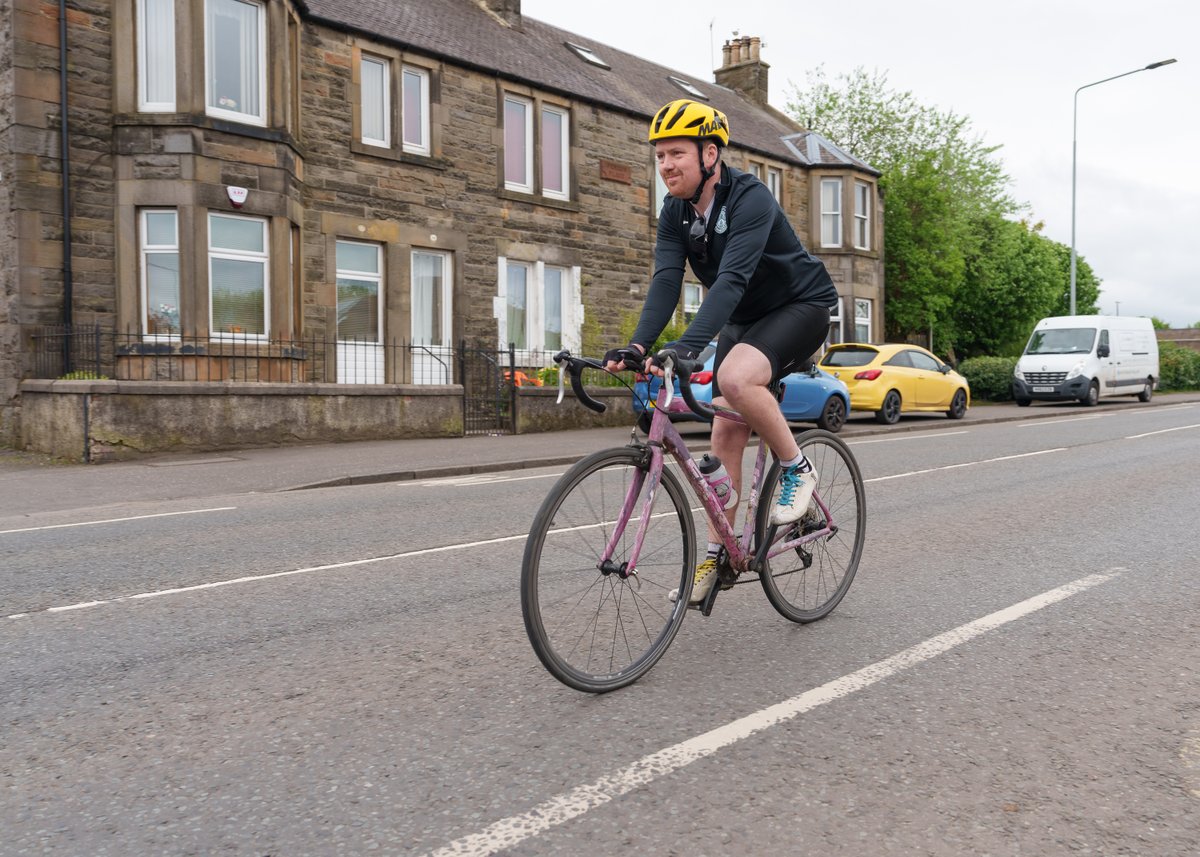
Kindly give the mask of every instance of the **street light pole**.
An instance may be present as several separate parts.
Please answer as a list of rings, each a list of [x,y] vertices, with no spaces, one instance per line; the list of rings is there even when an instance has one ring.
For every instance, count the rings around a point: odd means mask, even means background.
[[[1172,58],[1149,64],[1143,67],[1084,85],[1075,90],[1073,109],[1072,177],[1071,214],[1070,286],[1070,315],[1075,315],[1076,311],[1076,205],[1077,139],[1077,108],[1079,91],[1116,79],[1143,71],[1156,69],[1176,62],[1176,59]]]

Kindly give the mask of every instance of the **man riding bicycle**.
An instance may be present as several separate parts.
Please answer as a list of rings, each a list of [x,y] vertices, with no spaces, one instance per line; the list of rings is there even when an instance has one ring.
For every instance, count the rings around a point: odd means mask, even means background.
[[[684,359],[692,359],[720,332],[714,365],[713,402],[740,412],[746,424],[718,418],[712,427],[712,449],[728,470],[736,500],[725,510],[730,523],[734,523],[741,483],[743,454],[752,430],[776,453],[782,465],[779,498],[769,517],[772,524],[792,524],[804,515],[817,482],[817,474],[799,448],[768,386],[808,360],[824,342],[837,293],[825,266],[804,248],[772,193],[756,178],[721,162],[722,149],[729,143],[728,121],[722,112],[697,101],[680,99],[663,106],[650,122],[648,140],[654,144],[658,169],[668,191],[660,213],[655,252],[655,270],[635,333],[629,345],[605,354],[606,369],[641,368],[647,353],[673,315],[679,299],[686,263],[709,290],[697,314],[678,341],[666,344]],[[702,601],[717,580],[716,565],[721,543],[710,525],[707,556],[696,569],[690,604]],[[663,369],[652,360],[650,370],[659,375]]]

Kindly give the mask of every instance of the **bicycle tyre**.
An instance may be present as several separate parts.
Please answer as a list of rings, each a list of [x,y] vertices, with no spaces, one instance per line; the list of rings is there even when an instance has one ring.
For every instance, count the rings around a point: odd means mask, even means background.
[[[812,430],[799,435],[797,442],[818,473],[817,492],[828,508],[838,529],[833,535],[812,542],[766,561],[759,577],[768,600],[781,615],[794,622],[809,623],[827,616],[845,596],[856,573],[865,541],[866,513],[865,489],[858,464],[844,442],[828,431]],[[756,523],[757,544],[762,544],[768,529],[769,514],[779,489],[780,462],[775,461],[766,476]],[[823,527],[824,520],[806,524]]]
[[[582,692],[603,693],[629,685],[646,673],[663,656],[684,620],[695,566],[695,527],[687,495],[674,474],[664,467],[635,575],[624,579],[615,573],[605,574],[597,568],[635,473],[646,474],[649,453],[633,446],[600,451],[575,464],[550,491],[536,516],[524,552],[521,586],[522,613],[529,640],[545,668],[561,682]],[[626,560],[633,545],[646,492],[644,483],[633,514],[618,541],[612,560],[618,565]],[[681,592],[674,604],[667,599],[671,588]]]

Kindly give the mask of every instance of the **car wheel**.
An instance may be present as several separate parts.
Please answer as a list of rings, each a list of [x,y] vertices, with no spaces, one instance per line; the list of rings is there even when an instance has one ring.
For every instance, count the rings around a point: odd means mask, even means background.
[[[1086,393],[1080,398],[1080,402],[1086,406],[1094,406],[1098,404],[1099,398],[1099,385],[1097,380],[1092,380]]]
[[[895,424],[899,420],[901,412],[901,397],[897,390],[891,390],[886,395],[883,401],[882,406],[875,414],[877,422],[882,424],[889,425]]]
[[[967,409],[967,396],[964,390],[960,389],[955,392],[947,414],[950,419],[960,420],[965,416]]]
[[[846,407],[842,398],[837,395],[831,395],[825,404],[821,415],[817,422],[818,427],[832,433],[837,433],[846,422]]]
[[[1144,403],[1150,402],[1153,394],[1153,383],[1152,379],[1148,379],[1146,384],[1142,391],[1138,395],[1138,400]]]
[[[1022,398],[1017,398],[1015,401],[1019,407],[1030,407],[1032,399]]]

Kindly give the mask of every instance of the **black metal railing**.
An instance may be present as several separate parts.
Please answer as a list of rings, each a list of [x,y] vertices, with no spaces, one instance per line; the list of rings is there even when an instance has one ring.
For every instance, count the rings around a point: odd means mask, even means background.
[[[491,367],[480,375],[477,385],[489,389],[558,385],[558,377],[552,350],[499,347],[493,343],[463,341],[452,347],[395,339],[381,341],[350,340],[315,336],[284,339],[237,334],[214,336],[158,336],[110,330],[94,325],[42,325],[31,332],[26,377],[42,379],[111,379],[129,381],[235,381],[273,383],[390,384],[461,384],[468,380],[464,354]],[[621,383],[597,369],[584,378],[587,384],[605,386]]]

